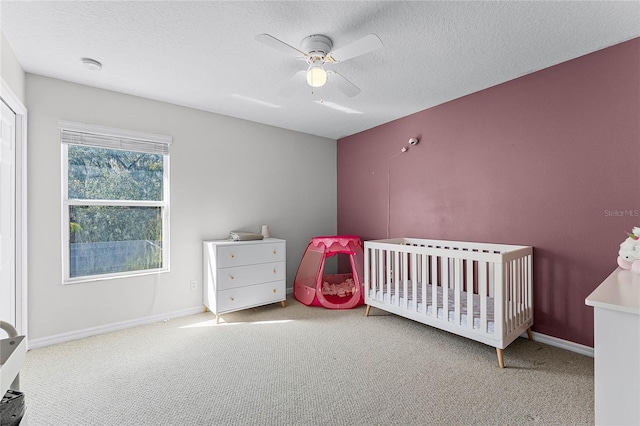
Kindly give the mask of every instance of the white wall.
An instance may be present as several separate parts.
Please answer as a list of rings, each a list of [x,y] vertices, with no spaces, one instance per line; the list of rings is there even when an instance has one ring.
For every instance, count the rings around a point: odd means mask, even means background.
[[[259,232],[261,224],[268,224],[273,237],[287,239],[287,286],[291,289],[299,261],[311,236],[336,234],[336,141],[215,114],[34,75],[26,74],[26,104],[29,111],[29,312],[30,340],[51,338],[63,334],[202,306],[201,239],[226,238],[231,229],[247,229]],[[61,229],[61,154],[57,122],[62,119],[172,136],[171,157],[171,273],[62,286]],[[189,281],[198,280],[198,291],[189,290]]]
[[[2,33],[0,33],[0,76],[23,105],[25,104],[25,74],[14,53],[9,44]]]

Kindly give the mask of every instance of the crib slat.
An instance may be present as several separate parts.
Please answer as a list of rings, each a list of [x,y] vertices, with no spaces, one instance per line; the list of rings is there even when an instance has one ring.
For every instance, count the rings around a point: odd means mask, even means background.
[[[381,284],[383,287],[383,291],[389,292],[388,284],[390,281],[391,267],[391,263],[389,255],[389,252],[386,248],[385,250],[381,250],[380,255],[381,265],[381,280],[382,280]],[[389,295],[390,297],[390,292]]]
[[[526,323],[527,319],[527,292],[526,285],[527,277],[526,279],[527,270],[526,257],[520,259],[521,265],[521,298],[520,302],[521,308],[521,324]]]
[[[508,314],[511,318],[511,329],[508,331],[510,332],[516,329],[519,325],[519,309],[518,305],[519,301],[519,264],[517,260],[510,261],[511,266],[511,270],[512,276],[511,275],[512,289],[511,301],[512,311]]]
[[[519,310],[518,306],[519,296],[519,275],[518,260],[510,261],[512,272],[511,281],[512,289],[511,302],[512,310],[509,314],[511,321],[511,327],[508,332],[510,332],[516,329],[519,324]]]
[[[503,264],[504,272],[503,278],[505,286],[504,305],[503,319],[504,329],[504,334],[509,333],[510,329],[510,318],[509,313],[511,309],[511,305],[510,296],[511,290],[510,273],[511,267],[510,263],[505,263],[507,264]]]
[[[437,319],[438,300],[437,296],[438,280],[438,266],[437,264],[438,260],[437,256],[433,255],[431,257],[431,281],[432,289],[431,287],[432,293],[431,301],[432,311],[432,316]]]
[[[369,262],[369,267],[364,267],[365,273],[369,273],[368,281],[369,289],[372,289],[373,289],[373,293],[372,298],[376,298],[376,289],[378,282],[377,269],[378,265],[376,262],[376,250],[372,249],[368,249],[365,258],[365,262]],[[369,290],[369,294],[371,295],[371,291]]]
[[[522,297],[523,293],[523,259],[516,259],[517,279],[517,287],[516,285],[517,293],[517,299],[516,303],[517,315],[517,322],[516,326],[519,327],[523,324],[523,301]]]
[[[527,285],[527,322],[533,315],[533,303],[532,284],[533,286],[532,279],[532,257],[530,254],[527,258],[527,282],[526,287]]]
[[[381,293],[381,300],[384,300],[385,283],[388,283],[388,278],[386,278],[385,270],[388,270],[389,263],[387,258],[387,263],[385,263],[386,250],[379,250],[378,255],[379,265],[378,263],[379,270],[378,274],[380,281],[379,285]],[[387,290],[388,293],[388,287]]]
[[[467,302],[467,326],[469,330],[473,330],[474,318],[474,286],[474,261],[466,261],[466,274],[467,278],[466,282]]]
[[[364,267],[365,275],[364,277],[365,283],[364,287],[365,291],[365,298],[371,295],[370,290],[372,287],[375,288],[375,275],[370,272],[375,269],[375,261],[372,257],[371,249],[367,248],[364,252]],[[373,294],[375,298],[375,289]]]
[[[407,266],[408,253],[404,251],[401,254],[401,277],[403,286],[404,302],[402,307],[405,309],[409,309],[409,300],[410,296],[408,290],[408,264]]]
[[[489,277],[493,277],[494,275],[495,266],[494,263],[487,263],[488,269],[488,296],[493,298],[494,296],[495,298],[494,290],[494,286],[491,284],[493,283],[492,279],[489,279]]]
[[[427,313],[428,305],[427,284],[429,276],[428,263],[428,256],[424,255],[421,255],[421,268],[420,268],[422,295],[422,302],[423,312],[425,316]]]
[[[367,256],[369,260],[369,268],[365,268],[365,281],[367,281],[366,273],[370,274],[369,275],[368,280],[374,293],[370,296],[375,299],[377,295],[376,291],[378,280],[377,272],[378,268],[377,261],[377,254],[375,249],[368,248],[367,252]]]
[[[487,310],[487,272],[488,274],[487,262],[478,262],[478,276],[479,280],[478,284],[478,288],[480,303],[480,329],[484,333],[488,333]]]
[[[375,284],[374,293],[373,297],[377,297],[377,291],[382,290],[380,287],[383,280],[383,264],[380,259],[381,255],[379,249],[376,249],[372,254],[371,260],[373,261],[372,272],[374,274]]]
[[[384,282],[384,265],[382,255],[382,250],[378,249],[375,251],[376,267],[377,271],[373,271],[376,275],[377,290],[380,290],[382,294],[383,287]]]
[[[527,257],[522,258],[522,303],[523,319],[522,317],[523,324],[527,322],[528,316],[528,311],[527,302],[528,298],[527,283],[527,276],[528,272],[527,263]]]
[[[399,273],[400,265],[400,257],[398,251],[394,251],[393,254],[394,254],[393,259],[394,257],[393,268],[393,282],[395,290],[396,302],[396,306],[401,306],[400,301],[401,303],[401,295],[399,291],[399,279],[400,271]]]
[[[501,339],[504,337],[504,311],[507,303],[505,295],[506,291],[506,283],[504,278],[507,273],[507,265],[503,263],[501,264],[496,264],[494,268],[494,274],[489,278],[493,281],[489,284],[494,290],[494,330],[495,336]]]
[[[507,275],[505,278],[508,286],[507,299],[506,297],[507,304],[507,308],[505,313],[506,321],[506,327],[505,334],[511,332],[514,328],[514,305],[515,295],[514,280],[515,270],[513,262],[507,262]]]
[[[510,275],[509,280],[511,289],[510,300],[510,311],[506,313],[510,320],[510,326],[507,332],[509,333],[513,331],[516,327],[517,321],[516,313],[517,305],[516,307],[517,297],[516,293],[517,291],[517,265],[515,261],[509,262],[510,268]]]
[[[449,317],[448,315],[449,309],[448,305],[449,273],[449,258],[447,258],[442,261],[442,281],[441,285],[442,291],[442,299],[443,319],[446,323]]]
[[[522,260],[522,266],[523,270],[522,275],[522,289],[523,295],[522,293],[523,316],[523,323],[527,322],[529,315],[529,306],[528,277],[529,271],[528,266],[528,257],[524,257]]]
[[[392,261],[391,252],[388,248],[385,251],[385,256],[386,262],[385,266],[386,276],[385,280],[386,288],[386,293],[389,299],[389,304],[392,304],[392,287],[391,289],[392,281],[393,265]]]
[[[412,309],[414,312],[418,312],[418,302],[419,302],[417,289],[418,279],[417,255],[418,253],[412,252],[411,255],[411,263],[410,261],[411,271],[410,277],[412,284],[412,288],[413,300]]]
[[[519,280],[520,288],[520,297],[519,302],[521,317],[521,324],[525,322],[525,316],[526,318],[525,309],[525,279],[526,263],[524,257],[518,260],[520,267],[520,282]]]
[[[385,259],[385,263],[384,267],[385,275],[384,281],[386,289],[386,293],[390,299],[391,295],[391,288],[393,268],[393,264],[390,250],[385,249],[384,254]]]
[[[454,298],[454,323],[459,326],[461,322],[461,302],[460,297],[462,286],[462,259],[460,258],[453,259],[453,264]]]

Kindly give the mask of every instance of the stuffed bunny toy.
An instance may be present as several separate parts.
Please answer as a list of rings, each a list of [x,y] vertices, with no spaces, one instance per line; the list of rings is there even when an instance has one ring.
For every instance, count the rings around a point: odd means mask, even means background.
[[[640,274],[640,227],[634,227],[632,232],[625,241],[621,242],[617,262],[620,267]]]

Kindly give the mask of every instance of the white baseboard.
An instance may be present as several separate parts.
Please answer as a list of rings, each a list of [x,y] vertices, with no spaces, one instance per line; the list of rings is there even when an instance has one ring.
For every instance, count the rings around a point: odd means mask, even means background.
[[[93,327],[41,338],[28,340],[28,348],[33,349],[87,337],[111,332],[162,321],[174,318],[178,318],[203,312],[203,306],[188,308],[183,310],[165,313],[141,318]]]
[[[546,344],[590,357],[594,357],[594,349],[591,347],[554,337],[535,332],[532,332],[533,340],[542,343]],[[527,334],[523,333],[521,337],[527,338]]]
[[[37,339],[28,340],[28,348],[33,349],[50,345],[120,330],[153,323],[169,319],[182,317],[203,312],[203,307],[199,306],[182,310],[115,323],[69,332]],[[538,342],[570,351],[590,357],[594,357],[594,349],[590,347],[558,338],[535,332],[532,332],[533,340]],[[526,333],[522,333],[521,337],[527,338]]]

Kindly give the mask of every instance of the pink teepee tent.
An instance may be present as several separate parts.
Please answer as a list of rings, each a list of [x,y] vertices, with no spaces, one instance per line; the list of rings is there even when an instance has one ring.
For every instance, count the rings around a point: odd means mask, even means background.
[[[322,306],[331,309],[349,309],[364,303],[364,298],[361,277],[363,277],[364,263],[362,244],[358,236],[323,236],[312,238],[301,260],[294,282],[294,295],[297,300],[306,305]],[[330,274],[324,274],[325,261],[327,258],[339,254],[348,256],[352,273]]]

